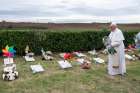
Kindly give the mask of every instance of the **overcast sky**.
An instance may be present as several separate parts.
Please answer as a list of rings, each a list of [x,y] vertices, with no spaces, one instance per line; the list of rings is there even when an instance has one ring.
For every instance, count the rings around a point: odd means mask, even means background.
[[[140,0],[0,0],[0,20],[19,21],[24,21],[43,22],[108,22],[112,21],[118,23],[140,23]]]

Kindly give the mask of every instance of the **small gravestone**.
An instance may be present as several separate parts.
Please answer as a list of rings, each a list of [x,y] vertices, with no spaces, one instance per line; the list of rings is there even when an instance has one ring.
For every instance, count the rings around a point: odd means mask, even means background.
[[[63,69],[70,68],[73,66],[66,60],[60,60],[62,61],[58,61],[59,66]]]
[[[46,53],[42,47],[41,51],[42,55],[42,60],[53,60],[54,59],[52,55],[52,52],[50,51],[46,51]]]
[[[31,52],[31,50],[29,48],[28,44],[25,49],[25,54],[24,59],[25,57],[25,61],[30,62],[35,61],[34,56],[33,58],[34,54],[35,53]]]
[[[33,73],[44,72],[44,68],[39,64],[37,65],[31,65],[30,67]]]
[[[80,52],[74,52],[74,54],[78,57],[86,57],[86,55]]]
[[[103,59],[99,58],[94,58],[92,59],[96,62],[94,63],[98,63],[101,64],[105,62]]]

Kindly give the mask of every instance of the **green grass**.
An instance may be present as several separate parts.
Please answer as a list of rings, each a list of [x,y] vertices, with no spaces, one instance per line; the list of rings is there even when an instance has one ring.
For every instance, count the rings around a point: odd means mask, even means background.
[[[41,57],[34,57],[36,58],[36,62],[25,62],[23,58],[21,57],[14,58],[17,65],[17,69],[19,73],[19,77],[17,80],[8,82],[9,81],[3,81],[1,77],[0,80],[0,93],[140,93],[140,63],[139,61],[133,62],[129,62],[129,64],[127,64],[127,70],[128,74],[125,78],[121,78],[121,76],[116,76],[113,80],[109,78],[108,77],[107,72],[106,70],[107,66],[106,64],[102,65],[102,64],[97,66],[93,62],[92,67],[92,68],[88,70],[84,70],[80,68],[81,67],[77,65],[73,62],[72,61],[73,67],[73,68],[68,69],[64,70],[60,69],[60,68],[56,61],[50,62],[43,61],[42,62]],[[37,64],[39,63],[45,68],[45,72],[41,73],[33,74],[31,70],[30,69],[30,65],[33,64]],[[0,71],[1,69],[0,75],[2,75],[2,58],[0,58],[1,63],[0,64]],[[106,59],[106,56],[104,56],[104,59]]]

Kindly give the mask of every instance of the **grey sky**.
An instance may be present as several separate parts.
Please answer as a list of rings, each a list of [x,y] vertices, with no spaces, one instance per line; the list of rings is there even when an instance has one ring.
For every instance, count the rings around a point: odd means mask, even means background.
[[[107,22],[111,21],[118,22],[140,22],[140,0],[0,0],[0,20],[19,21],[25,21],[44,22]]]

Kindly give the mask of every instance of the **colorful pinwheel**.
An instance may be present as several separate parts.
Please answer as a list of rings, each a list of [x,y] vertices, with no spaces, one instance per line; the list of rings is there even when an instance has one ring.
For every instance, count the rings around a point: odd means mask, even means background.
[[[8,57],[14,57],[14,56],[16,52],[13,46],[9,47],[8,44],[3,50],[2,48],[3,56]]]

